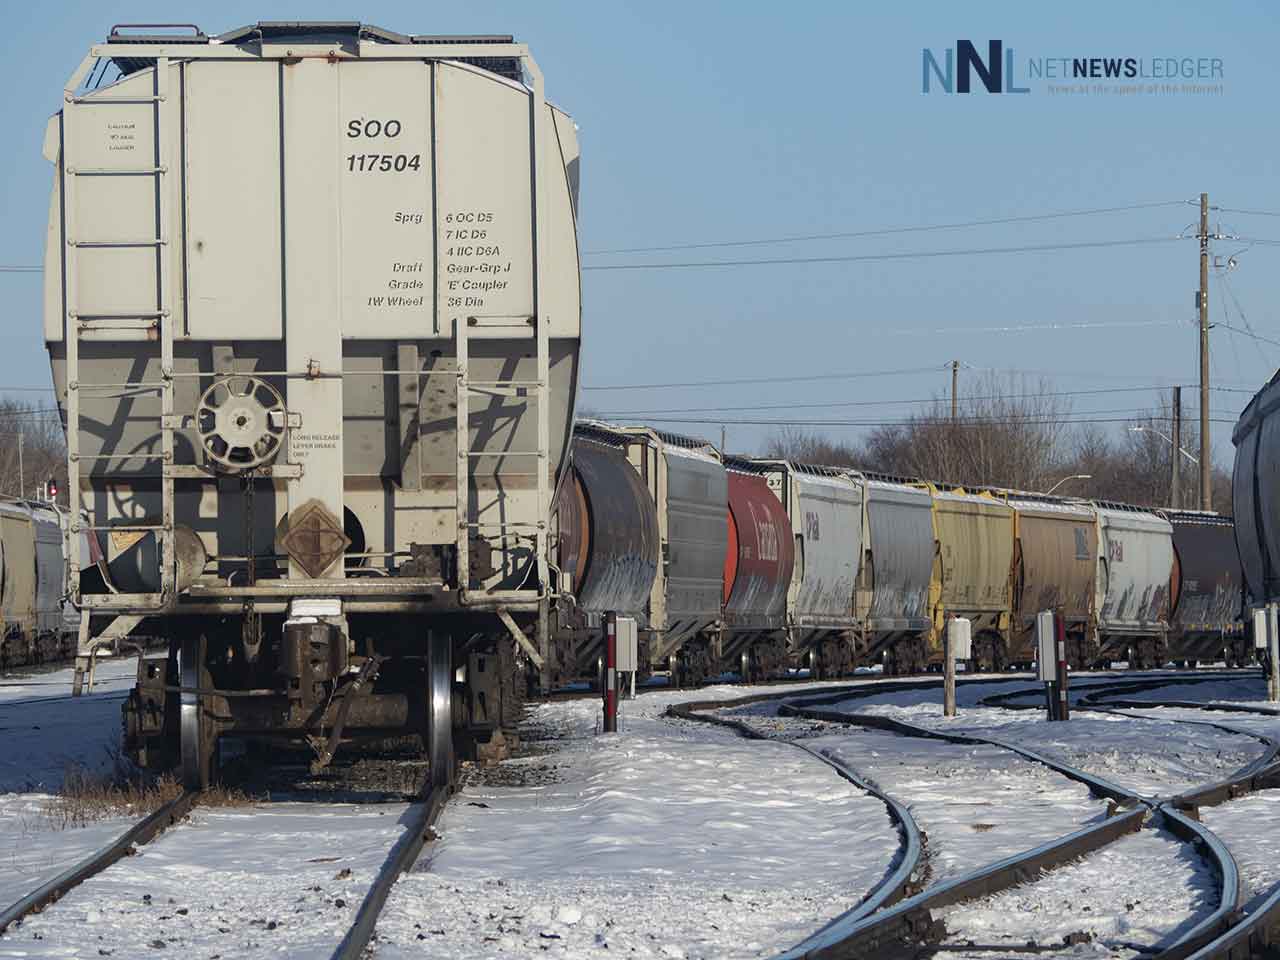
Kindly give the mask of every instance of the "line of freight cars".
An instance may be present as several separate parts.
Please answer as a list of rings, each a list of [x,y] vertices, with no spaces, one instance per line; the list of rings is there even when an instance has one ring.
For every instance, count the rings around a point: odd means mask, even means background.
[[[862,664],[881,663],[892,673],[918,672],[938,661],[945,622],[956,615],[973,624],[975,668],[996,670],[1033,661],[1034,615],[1049,608],[1066,616],[1070,660],[1076,668],[1120,659],[1140,668],[1173,659],[1242,661],[1250,655],[1242,623],[1242,581],[1231,519],[1210,513],[1153,510],[995,489],[980,490],[786,461],[726,456],[710,444],[646,428],[580,421],[573,436],[572,469],[557,497],[558,563],[566,600],[557,607],[557,664],[590,674],[599,656],[601,618],[610,611],[637,619],[643,669],[670,670],[676,683],[695,683],[728,670],[753,680],[799,666],[825,677],[843,674]]]

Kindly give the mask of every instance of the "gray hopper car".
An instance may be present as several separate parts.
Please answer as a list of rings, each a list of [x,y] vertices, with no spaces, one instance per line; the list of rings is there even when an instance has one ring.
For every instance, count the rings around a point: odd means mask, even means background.
[[[101,643],[138,629],[172,635],[168,660],[144,661],[127,713],[127,747],[143,763],[181,762],[187,784],[207,783],[221,735],[308,742],[320,767],[350,739],[413,732],[424,736],[436,778],[450,776],[455,735],[468,749],[501,751],[524,666],[549,670],[548,613],[559,579],[548,563],[548,517],[568,445],[578,374],[580,316],[576,216],[579,156],[573,121],[545,99],[542,76],[527,47],[506,37],[413,37],[359,23],[259,23],[221,36],[119,29],[91,50],[66,84],[63,108],[49,123],[44,150],[54,169],[45,261],[45,337],[66,422],[70,495],[88,514],[74,532],[90,535],[122,579],[76,598],[92,616],[92,629],[77,653],[78,678]]]
[[[64,554],[65,517],[51,505],[21,500],[1,500],[0,505],[0,669],[66,660],[75,650],[80,619],[78,612],[67,603],[67,567]]]

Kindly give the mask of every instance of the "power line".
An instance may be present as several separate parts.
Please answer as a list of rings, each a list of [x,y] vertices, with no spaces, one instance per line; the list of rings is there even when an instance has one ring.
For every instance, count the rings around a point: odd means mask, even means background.
[[[1219,326],[1236,333],[1250,338],[1259,342],[1264,342],[1276,346],[1280,346],[1280,341],[1268,338],[1254,333],[1250,330],[1243,329],[1233,326],[1219,320],[1214,326]]]
[[[1115,418],[1063,418],[1041,419],[1019,417],[1007,418],[984,418],[962,417],[955,421],[948,418],[916,418],[893,420],[863,420],[841,419],[815,420],[787,419],[736,419],[655,417],[650,420],[654,423],[670,423],[704,425],[751,426],[873,427],[918,426],[1038,426],[1069,425],[1099,423],[1132,423],[1136,421],[1171,420],[1171,416],[1145,412],[1141,412],[1129,417]],[[1212,419],[1214,423],[1235,424],[1236,419]]]
[[[1109,248],[1169,242],[1184,238],[1173,236],[1163,236],[1105,241],[1091,241],[1003,247],[958,249],[834,256],[707,261],[669,261],[665,262],[587,265],[582,267],[582,271],[621,271],[720,267],[869,262],[952,257],[1062,251],[1098,248]]]
[[[1127,406],[1064,412],[1056,416],[1052,411],[1030,411],[1022,413],[965,412],[962,401],[957,419],[985,423],[1004,423],[1053,425],[1059,423],[1098,422],[1091,418],[1106,416],[1125,415],[1125,419],[1144,419],[1153,417],[1163,420],[1172,419],[1169,415],[1154,411]],[[941,415],[926,412],[917,414],[911,413],[900,419],[889,421],[879,420],[865,421],[872,424],[897,423],[906,425],[919,424],[932,425],[952,422],[949,415]],[[630,419],[651,418],[653,414],[617,412],[592,413],[592,416],[603,418]],[[719,419],[707,418],[707,423],[721,423]],[[734,420],[723,420],[731,425]],[[665,421],[666,417],[658,417],[659,420]]]
[[[716,380],[694,381],[679,383],[650,383],[615,385],[580,386],[582,391],[606,391],[687,388],[734,385],[751,385],[771,383],[808,382],[862,378],[871,378],[937,372],[945,368],[945,364],[895,370],[865,371],[831,374],[808,375],[773,377],[758,377]]]
[[[43,271],[43,267],[36,265],[0,265],[0,273],[39,273]]]
[[[1174,320],[1136,320],[1132,321],[1088,321],[1061,323],[1029,324],[980,327],[956,326],[917,330],[899,330],[883,331],[885,336],[918,336],[954,333],[972,334],[993,333],[1046,332],[1091,329],[1103,329],[1166,326],[1182,326],[1183,322]]]
[[[708,413],[720,411],[746,411],[840,407],[854,407],[942,403],[944,398],[937,396],[929,398],[881,400],[802,402],[743,406],[739,404],[722,406],[668,408],[653,410],[602,411],[598,416],[643,416],[672,413]],[[964,402],[999,400],[1029,399],[1047,397],[1066,397],[1137,392],[1151,392],[1169,389],[1165,384],[1151,386],[1106,388],[1015,394],[994,394],[959,397]]]
[[[1274,217],[1280,217],[1280,212],[1255,210],[1218,206],[1213,208],[1218,211],[1246,215],[1250,215]]]
[[[1184,199],[1080,210],[924,225],[891,227],[868,230],[817,234],[793,235],[756,239],[694,242],[690,243],[583,251],[585,256],[672,251],[676,250],[767,245],[786,243],[859,238],[1032,222],[1154,208],[1190,203]]]

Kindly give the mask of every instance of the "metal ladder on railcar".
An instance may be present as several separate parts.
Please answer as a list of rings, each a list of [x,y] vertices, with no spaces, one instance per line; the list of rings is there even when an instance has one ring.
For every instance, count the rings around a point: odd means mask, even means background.
[[[530,641],[501,603],[505,600],[528,599],[527,590],[473,591],[470,585],[470,539],[473,532],[493,533],[506,549],[533,530],[536,571],[539,585],[540,635],[546,639],[546,599],[553,591],[548,560],[550,499],[549,384],[549,336],[546,324],[535,317],[468,317],[457,320],[455,334],[457,365],[456,430],[457,442],[456,511],[458,525],[456,554],[458,588],[464,605],[473,597],[497,602],[496,612],[511,635],[541,670],[545,662],[545,651]],[[537,519],[530,521],[501,516],[496,520],[484,520],[477,508],[475,521],[471,519],[471,493],[472,463],[481,458],[500,460],[509,457],[534,459]],[[536,407],[536,449],[488,451],[472,447],[469,421],[471,396],[476,393],[525,399]],[[536,371],[532,380],[513,377],[488,380],[472,379],[469,373],[470,328],[522,330],[531,327],[535,343]]]
[[[70,506],[68,561],[71,595],[84,603],[72,693],[80,694],[87,670],[91,687],[97,649],[128,634],[141,620],[137,610],[160,610],[171,600],[174,587],[174,431],[173,354],[174,338],[171,293],[172,246],[170,237],[171,163],[169,144],[163,134],[174,121],[175,108],[169,102],[169,58],[155,59],[152,95],[78,96],[72,85],[65,92],[61,134],[65,308],[67,465]],[[152,533],[160,545],[161,587],[159,594],[113,595],[93,605],[79,597],[80,531],[95,536],[102,531]],[[140,390],[160,390],[160,453],[113,453],[81,454],[80,397],[81,390]],[[95,516],[90,499],[87,524],[81,519],[81,463],[88,461],[127,459],[161,462],[161,523],[140,523],[109,526]],[[144,238],[81,238],[76,230],[77,186],[80,177],[151,177],[154,181],[156,236]],[[153,149],[152,166],[114,169],[82,167],[75,161],[79,113],[122,104],[151,105]],[[81,260],[79,251],[89,249],[149,248],[155,250],[156,294],[154,306],[124,311],[107,311],[79,301]],[[80,341],[159,341],[160,379],[113,383],[84,383],[79,380]],[[88,614],[94,609],[120,612],[98,637],[90,637]]]
[[[544,313],[542,278],[547,260],[547,231],[542,221],[549,208],[542,158],[547,154],[549,118],[542,74],[526,55],[524,63],[532,78],[530,124],[532,190],[531,202],[534,224],[533,316],[523,317],[460,317],[455,323],[454,333],[457,364],[456,474],[457,564],[460,601],[465,607],[472,593],[491,604],[507,630],[542,674],[544,689],[547,683],[546,661],[549,654],[549,602],[559,584],[551,584],[549,556],[550,490],[550,372],[548,317]],[[482,530],[494,532],[505,545],[530,527],[534,529],[535,561],[538,580],[538,643],[531,642],[503,605],[504,601],[528,601],[528,590],[470,591],[470,534]],[[478,513],[472,521],[470,496],[472,463],[480,457],[532,457],[535,463],[536,521],[500,519],[486,522]],[[490,452],[471,448],[469,422],[471,395],[479,391],[515,396],[525,389],[525,398],[536,405],[536,449]],[[469,336],[471,328],[529,329],[535,342],[536,372],[533,381],[512,378],[484,381],[472,380],[469,375]]]

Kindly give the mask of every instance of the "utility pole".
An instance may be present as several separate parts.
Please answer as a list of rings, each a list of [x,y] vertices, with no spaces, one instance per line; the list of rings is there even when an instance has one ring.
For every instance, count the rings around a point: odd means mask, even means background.
[[[1181,450],[1181,386],[1173,386],[1172,415],[1172,442],[1171,469],[1170,506],[1175,509],[1180,508],[1180,463],[1182,455]]]
[[[1200,196],[1200,230],[1199,293],[1198,298],[1200,337],[1200,465],[1200,508],[1207,511],[1212,509],[1209,409],[1208,269],[1209,260],[1208,194],[1203,192]]]
[[[958,419],[958,403],[957,396],[958,374],[959,360],[953,360],[951,364],[951,419],[954,426]]]
[[[726,439],[726,427],[723,423],[721,427],[720,451],[723,456],[727,452]]]
[[[19,498],[24,498],[24,467],[23,463],[24,455],[24,433],[19,430],[18,437],[19,441],[18,446],[18,463],[19,469],[18,486]]]

